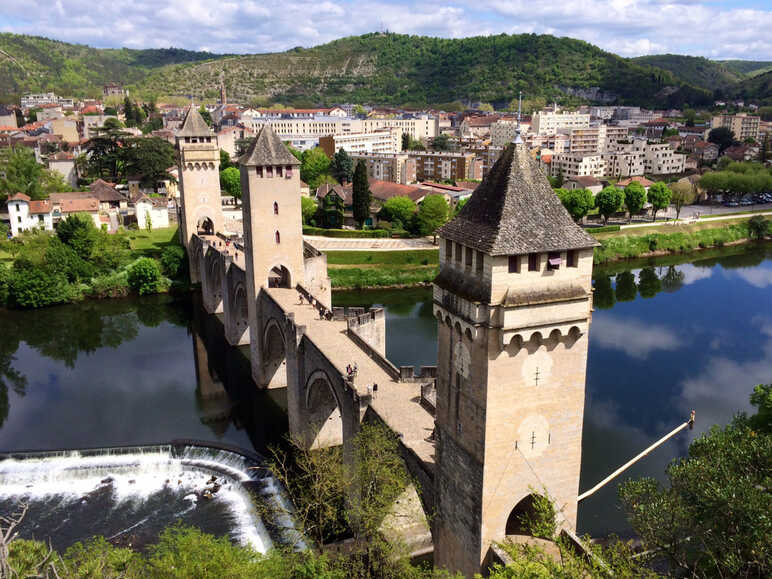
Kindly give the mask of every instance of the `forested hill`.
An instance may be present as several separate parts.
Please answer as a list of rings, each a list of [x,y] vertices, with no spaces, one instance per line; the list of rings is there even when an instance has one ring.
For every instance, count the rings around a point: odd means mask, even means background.
[[[18,100],[18,95],[24,92],[43,92],[52,91],[64,96],[84,97],[101,95],[103,84],[114,81],[126,84],[135,84],[145,78],[152,69],[171,64],[212,58],[217,56],[206,52],[196,52],[173,48],[137,50],[125,49],[97,49],[84,45],[72,44],[35,36],[0,33],[0,96],[5,101]]]
[[[731,70],[738,72],[749,77],[764,73],[772,70],[772,61],[757,61],[735,60],[726,60],[722,61],[717,61]]]
[[[755,102],[761,106],[772,106],[772,69],[771,71],[756,75],[726,89],[725,94],[727,98],[733,98],[746,100]]]
[[[708,99],[707,93],[694,90],[676,91],[681,82],[669,72],[637,64],[578,40],[531,34],[446,39],[393,34],[374,33],[344,38],[309,49],[298,48],[282,53],[237,56],[199,63],[169,66],[154,72],[140,86],[144,92],[159,94],[191,94],[199,97],[213,97],[218,89],[220,73],[224,73],[229,92],[236,100],[292,103],[301,102],[321,104],[345,101],[374,103],[428,105],[458,100],[508,103],[521,89],[528,98],[565,100],[568,95],[595,100],[653,105],[657,94],[662,105],[675,104],[685,95],[692,99]]]
[[[654,66],[669,71],[681,80],[696,87],[704,88],[711,91],[727,87],[744,79],[747,75],[736,68],[731,68],[720,62],[701,57],[688,56],[671,54],[663,54],[638,57],[630,59],[639,64]]]

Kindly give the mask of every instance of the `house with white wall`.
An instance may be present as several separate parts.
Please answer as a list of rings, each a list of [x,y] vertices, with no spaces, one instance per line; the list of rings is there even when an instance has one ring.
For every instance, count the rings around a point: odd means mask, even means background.
[[[143,195],[135,201],[135,209],[138,228],[142,230],[147,228],[149,218],[150,229],[169,228],[169,216],[168,201],[166,197],[151,197]]]
[[[11,232],[14,238],[24,231],[40,228],[47,230],[53,230],[53,221],[51,204],[49,200],[34,201],[28,196],[22,193],[18,193],[8,198],[7,205],[9,215]]]

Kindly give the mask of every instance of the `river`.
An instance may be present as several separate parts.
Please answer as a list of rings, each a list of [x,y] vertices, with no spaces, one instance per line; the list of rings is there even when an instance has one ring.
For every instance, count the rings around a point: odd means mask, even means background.
[[[224,442],[266,453],[269,445],[280,443],[287,427],[283,391],[258,392],[251,386],[247,348],[231,348],[223,341],[220,320],[203,313],[196,297],[156,296],[139,299],[94,301],[35,311],[0,311],[0,450],[71,448],[162,443],[181,438]],[[667,462],[685,453],[691,439],[714,424],[726,423],[735,411],[749,410],[748,398],[752,385],[772,379],[772,248],[756,246],[701,254],[695,258],[669,258],[596,269],[595,311],[590,333],[583,446],[581,490],[587,489],[623,462],[686,419],[691,408],[698,412],[695,429],[674,439],[637,464],[625,476],[650,476],[663,480]],[[429,289],[339,293],[333,298],[336,305],[385,305],[387,317],[387,356],[397,365],[431,365],[436,363],[436,321],[432,315]],[[614,483],[580,504],[578,531],[599,535],[629,532],[616,500]]]

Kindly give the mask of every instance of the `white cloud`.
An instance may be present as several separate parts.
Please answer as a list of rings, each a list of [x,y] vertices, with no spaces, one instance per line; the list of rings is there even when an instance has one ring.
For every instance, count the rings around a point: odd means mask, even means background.
[[[619,350],[636,359],[646,359],[652,352],[660,350],[676,350],[682,346],[682,341],[673,330],[661,325],[642,323],[636,320],[623,319],[608,314],[601,316],[597,316],[593,321],[593,331],[591,335],[593,344],[608,349]]]
[[[689,0],[578,0],[567,3],[536,3],[519,0],[431,0],[418,4],[397,0],[329,0],[318,2],[307,0],[266,1],[250,0],[227,0],[216,4],[202,0],[168,0],[161,5],[151,0],[100,2],[81,0],[58,0],[52,8],[50,0],[1,0],[3,16],[0,28],[16,32],[42,35],[63,40],[101,46],[208,48],[217,52],[268,52],[285,50],[295,46],[312,46],[341,37],[384,29],[402,33],[450,37],[523,32],[545,33],[582,39],[625,56],[669,52],[721,57],[772,59],[772,10],[738,8],[723,3]]]

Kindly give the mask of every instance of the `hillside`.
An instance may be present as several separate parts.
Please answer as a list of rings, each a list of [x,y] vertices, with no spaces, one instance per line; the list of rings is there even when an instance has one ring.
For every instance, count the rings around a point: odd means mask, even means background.
[[[772,106],[772,69],[768,72],[756,75],[726,89],[723,94],[728,98],[734,98],[757,102],[761,106]]]
[[[7,101],[16,100],[22,92],[53,91],[61,95],[81,97],[100,95],[103,83],[114,81],[131,84],[141,81],[154,68],[175,63],[208,59],[217,56],[204,52],[195,52],[172,48],[139,50],[123,49],[96,49],[88,46],[67,43],[40,37],[0,33],[0,95]]]
[[[298,48],[282,53],[236,56],[199,63],[169,66],[154,72],[138,86],[143,92],[157,94],[189,94],[209,99],[217,94],[220,74],[224,73],[229,94],[242,101],[331,103],[345,101],[391,104],[428,104],[455,101],[487,101],[499,104],[509,103],[521,89],[528,98],[565,99],[567,94],[599,101],[652,104],[652,95],[661,94],[663,104],[677,103],[684,96],[675,89],[681,83],[669,72],[634,63],[579,40],[532,34],[447,39],[391,34],[375,33],[341,39],[309,49]],[[707,93],[688,91],[690,99],[707,99]]]
[[[734,60],[727,60],[723,61],[716,61],[733,71],[737,72],[745,76],[751,77],[772,70],[772,61],[756,61]]]
[[[733,68],[719,62],[700,57],[668,54],[637,57],[632,59],[635,63],[657,67],[669,71],[679,79],[691,85],[712,91],[716,89],[723,88],[740,81],[747,75],[737,67]]]

